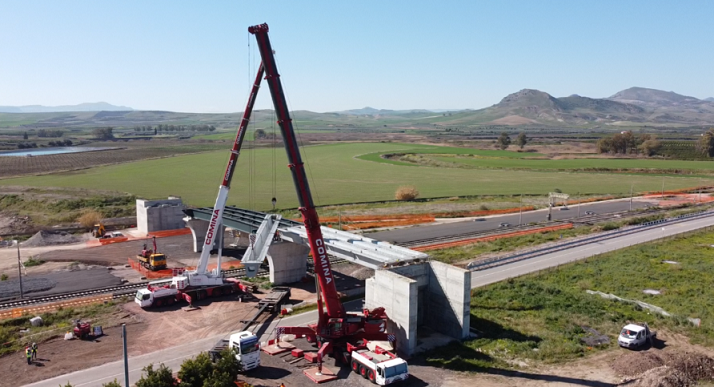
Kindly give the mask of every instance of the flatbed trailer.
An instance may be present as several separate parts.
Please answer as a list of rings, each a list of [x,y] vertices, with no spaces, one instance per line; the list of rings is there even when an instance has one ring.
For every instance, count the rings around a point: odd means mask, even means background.
[[[258,302],[256,306],[258,309],[254,315],[249,319],[240,321],[243,325],[240,331],[246,331],[251,326],[256,323],[257,319],[265,312],[273,313],[280,312],[281,306],[288,301],[291,295],[291,291],[289,287],[274,287],[269,295]]]

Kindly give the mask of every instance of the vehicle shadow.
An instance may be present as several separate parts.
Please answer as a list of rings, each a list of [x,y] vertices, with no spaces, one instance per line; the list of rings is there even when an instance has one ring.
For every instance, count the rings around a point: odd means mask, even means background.
[[[286,377],[292,373],[285,369],[261,365],[261,366],[252,370],[247,372],[247,376],[254,378],[267,380],[271,380],[280,379]]]

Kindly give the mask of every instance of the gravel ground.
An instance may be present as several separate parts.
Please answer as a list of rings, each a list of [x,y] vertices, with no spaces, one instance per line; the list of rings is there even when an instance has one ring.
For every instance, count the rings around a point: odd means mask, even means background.
[[[47,231],[43,230],[38,232],[27,240],[21,243],[21,247],[37,247],[59,245],[77,243],[85,240],[85,238],[81,238],[64,231]]]
[[[111,274],[106,268],[88,267],[81,265],[71,265],[68,269],[42,274],[28,276],[23,278],[22,282],[24,295],[41,296],[77,291],[90,288],[103,287],[121,284],[121,279]],[[11,280],[0,282],[0,298],[10,298],[19,296],[19,282],[16,278]]]

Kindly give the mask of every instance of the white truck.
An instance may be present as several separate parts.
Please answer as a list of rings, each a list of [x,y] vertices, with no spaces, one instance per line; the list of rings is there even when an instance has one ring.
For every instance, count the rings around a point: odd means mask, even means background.
[[[228,340],[224,339],[218,341],[208,353],[212,361],[217,361],[222,351],[228,348],[233,348],[235,352],[235,357],[237,362],[241,363],[243,372],[251,370],[260,366],[260,344],[256,335],[249,331],[233,333]]]
[[[640,348],[648,344],[652,346],[656,337],[656,332],[650,330],[647,324],[643,323],[644,324],[628,324],[624,326],[618,338],[619,347],[635,349]]]
[[[347,346],[351,356],[351,369],[373,383],[382,386],[408,379],[409,375],[406,361],[398,357],[384,347],[389,345],[388,343],[366,342],[361,346],[355,347],[349,344]]]

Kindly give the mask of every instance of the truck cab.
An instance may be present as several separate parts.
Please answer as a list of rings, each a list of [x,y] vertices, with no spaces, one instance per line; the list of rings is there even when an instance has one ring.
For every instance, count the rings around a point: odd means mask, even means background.
[[[213,361],[216,361],[221,351],[227,348],[232,348],[235,353],[235,358],[237,362],[241,363],[243,371],[251,370],[260,366],[260,344],[256,335],[249,331],[243,331],[232,334],[228,340],[221,340],[209,351],[209,355]]]
[[[140,307],[144,308],[148,308],[154,306],[156,299],[162,299],[166,297],[175,297],[178,292],[175,288],[167,287],[162,287],[158,288],[143,288],[138,290],[135,296],[135,301]],[[151,286],[152,283],[148,284]]]
[[[348,344],[348,349],[352,349],[351,356],[351,366],[352,370],[373,383],[382,386],[409,379],[407,361],[398,357],[387,349],[383,348],[387,343],[379,345],[375,342],[368,342],[358,347],[353,347]]]
[[[641,325],[637,324],[627,324],[622,330],[618,338],[618,344],[624,348],[639,348],[648,344],[652,344],[656,336],[656,332],[651,331],[646,323]]]

